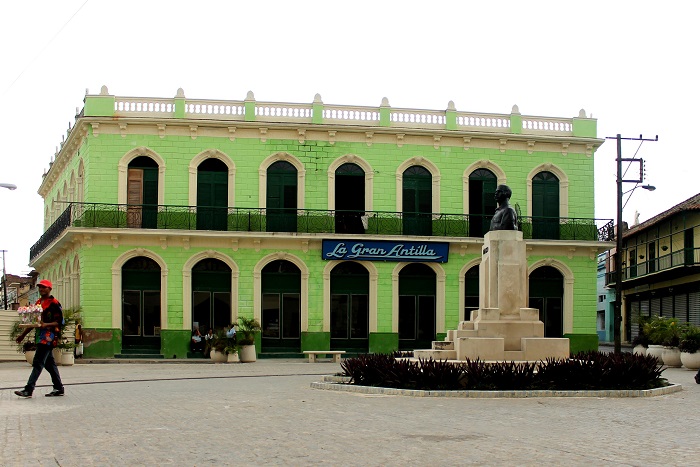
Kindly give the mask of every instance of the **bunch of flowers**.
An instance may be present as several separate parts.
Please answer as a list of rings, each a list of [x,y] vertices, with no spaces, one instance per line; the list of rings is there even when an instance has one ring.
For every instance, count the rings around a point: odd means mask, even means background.
[[[19,307],[17,311],[19,315],[22,324],[35,324],[39,323],[42,313],[42,309],[41,305],[31,305],[27,306]]]

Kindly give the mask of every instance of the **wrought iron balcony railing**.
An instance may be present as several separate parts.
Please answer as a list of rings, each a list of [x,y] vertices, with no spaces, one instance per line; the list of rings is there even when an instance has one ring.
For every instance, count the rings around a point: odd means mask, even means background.
[[[275,232],[434,236],[443,237],[482,237],[489,229],[491,216],[470,214],[418,213],[375,211],[353,211],[269,208],[250,208],[159,205],[135,205],[92,203],[72,203],[30,250],[30,259],[34,259],[68,227],[195,230],[244,232]],[[613,232],[612,220],[576,218],[552,218],[520,217],[519,227],[526,239],[582,240],[587,241],[611,241]]]
[[[682,266],[700,266],[700,248],[684,248],[650,260],[640,262],[636,264],[622,267],[622,282],[630,280]],[[615,271],[606,273],[606,285],[611,285],[616,283]]]

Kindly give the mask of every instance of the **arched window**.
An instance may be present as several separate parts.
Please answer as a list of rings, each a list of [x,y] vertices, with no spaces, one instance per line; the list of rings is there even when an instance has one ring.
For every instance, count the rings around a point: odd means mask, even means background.
[[[470,268],[465,274],[465,287],[464,289],[465,293],[464,302],[464,320],[468,322],[471,318],[470,314],[472,310],[479,308],[479,264]]]
[[[403,174],[402,200],[403,212],[403,233],[406,235],[432,235],[431,213],[432,209],[432,175],[427,169],[421,166],[414,165],[406,169]]]
[[[127,226],[134,228],[156,228],[157,221],[158,197],[158,165],[154,160],[146,156],[139,156],[132,160],[128,165],[127,186]]]
[[[152,348],[156,350],[160,350],[161,308],[161,267],[153,260],[142,255],[128,260],[122,267],[122,348]]]
[[[353,163],[346,163],[337,168],[335,175],[335,203],[336,208],[335,223],[336,233],[365,233],[361,218],[365,210],[365,172],[361,167]]]
[[[340,263],[331,272],[331,304],[330,315],[331,349],[350,349],[367,352],[369,345],[368,339],[369,335],[369,273],[365,267],[357,263],[349,261]]]
[[[472,172],[469,176],[469,236],[476,237],[482,237],[490,229],[490,222],[496,208],[496,202],[494,196],[497,185],[497,178],[494,173],[487,169],[481,168]]]
[[[432,342],[435,338],[436,328],[436,274],[431,268],[423,264],[415,263],[405,266],[399,273],[399,311],[398,322],[399,348],[403,350],[427,348],[431,348]]]
[[[269,166],[267,170],[267,197],[266,201],[267,211],[267,231],[272,232],[296,232],[297,228],[297,170],[290,162],[284,161],[277,161]]]
[[[225,163],[218,159],[214,158],[209,158],[200,163],[197,169],[197,230],[227,230],[228,173],[228,168]]]
[[[232,319],[231,312],[231,268],[223,262],[214,258],[207,258],[198,262],[192,269],[192,319],[193,327],[198,327],[203,336],[210,329],[222,329],[230,324]]]
[[[531,272],[529,278],[529,307],[539,309],[540,313],[540,320],[544,323],[545,331],[545,337],[563,337],[563,307],[564,283],[562,274],[555,268],[550,266],[542,266]]]
[[[559,178],[551,172],[547,171],[542,171],[535,175],[532,180],[532,203],[533,209],[532,214],[533,232],[532,236],[536,239],[559,239],[559,208],[560,204],[559,193]]]
[[[262,339],[262,351],[291,352],[299,352],[301,345],[301,272],[295,264],[289,261],[281,260],[274,260],[266,265],[261,271],[262,307],[261,313]]]

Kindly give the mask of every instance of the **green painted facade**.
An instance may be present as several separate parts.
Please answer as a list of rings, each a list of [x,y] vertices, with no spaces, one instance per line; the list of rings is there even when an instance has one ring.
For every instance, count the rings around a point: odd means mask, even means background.
[[[86,96],[84,111],[39,190],[46,202],[47,230],[68,203],[102,203],[113,206],[119,202],[119,161],[139,147],[165,161],[160,171],[163,206],[186,206],[190,204],[190,163],[198,154],[213,150],[235,166],[233,185],[236,208],[260,208],[265,200],[260,200],[261,166],[271,156],[282,154],[299,162],[304,169],[304,203],[299,209],[329,210],[329,166],[349,154],[372,166],[372,211],[397,212],[397,170],[406,160],[425,161],[439,172],[432,177],[439,179],[439,213],[462,215],[469,211],[464,205],[465,170],[477,161],[486,161],[502,169],[514,194],[510,204],[519,204],[523,216],[528,216],[528,177],[534,169],[554,167],[566,175],[568,218],[591,219],[594,215],[593,152],[603,141],[596,139],[596,121],[582,117],[569,119],[571,130],[561,134],[529,131],[524,123],[529,118],[517,113],[504,116],[510,126],[492,134],[459,126],[458,111],[447,109],[442,129],[394,125],[389,105],[375,109],[378,120],[353,127],[328,121],[321,100],[310,105],[311,118],[300,122],[258,120],[254,98],[238,103],[243,110],[242,118],[201,120],[189,113],[185,96],[173,98],[171,114],[148,112],[138,118],[115,110],[115,96]],[[113,280],[115,263],[120,256],[140,248],[159,258],[167,266],[165,295],[167,299],[166,321],[160,323],[160,353],[167,358],[186,358],[189,350],[189,309],[183,309],[183,290],[189,273],[185,264],[198,254],[215,252],[231,260],[237,268],[237,302],[232,305],[238,316],[255,316],[256,268],[264,257],[282,252],[299,260],[308,270],[307,294],[306,327],[301,329],[299,350],[325,350],[331,348],[331,335],[324,320],[324,269],[328,264],[321,259],[320,242],[326,238],[344,238],[343,234],[248,232],[229,231],[226,236],[195,230],[138,229],[108,226],[90,227],[87,215],[63,231],[31,259],[42,275],[64,284],[62,292],[71,294],[70,304],[82,306],[86,332],[97,337],[85,346],[85,357],[111,357],[122,352],[122,329],[114,326]],[[572,326],[566,334],[572,339],[572,350],[594,347],[589,337],[596,333],[596,253],[607,247],[599,240],[529,240],[529,264],[559,264],[570,271],[573,295]],[[444,328],[436,331],[436,339],[444,338],[446,329],[455,329],[462,318],[459,277],[465,265],[480,258],[479,238],[434,237],[428,240],[450,242],[449,262],[440,265],[444,273]],[[393,281],[395,262],[376,262],[376,329],[368,334],[368,352],[386,352],[398,349],[399,338],[394,326]],[[412,237],[403,235],[381,240],[407,241]],[[256,342],[258,352],[265,352],[259,335]],[[364,234],[366,241],[380,238]]]

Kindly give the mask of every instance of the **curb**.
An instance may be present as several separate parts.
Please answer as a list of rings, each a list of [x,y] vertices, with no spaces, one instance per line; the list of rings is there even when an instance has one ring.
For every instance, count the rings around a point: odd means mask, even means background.
[[[678,384],[672,384],[664,387],[645,390],[575,390],[571,391],[563,390],[491,391],[469,390],[457,390],[453,391],[443,390],[416,390],[362,386],[347,384],[349,377],[325,376],[323,382],[312,382],[310,388],[363,394],[382,395],[393,395],[413,397],[441,397],[464,398],[521,398],[544,397],[597,397],[614,398],[651,397],[672,394],[683,390],[682,385]]]

